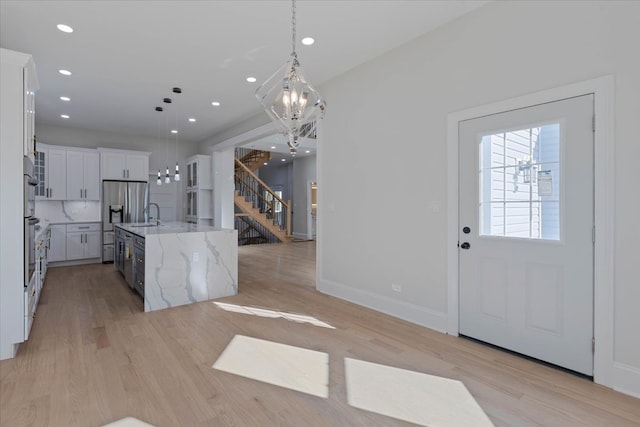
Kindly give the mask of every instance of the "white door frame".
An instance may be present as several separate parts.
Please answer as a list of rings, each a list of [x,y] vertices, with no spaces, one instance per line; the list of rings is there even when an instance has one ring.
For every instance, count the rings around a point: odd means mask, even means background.
[[[459,254],[458,243],[459,215],[458,200],[459,194],[458,171],[459,141],[458,130],[459,122],[488,115],[591,93],[594,94],[595,129],[594,140],[594,177],[595,183],[594,194],[596,238],[594,249],[594,334],[595,341],[594,362],[594,382],[613,388],[614,352],[614,298],[614,240],[614,102],[614,77],[609,75],[589,80],[447,114],[447,194],[448,198],[447,251],[448,301],[447,324],[447,333],[457,336],[459,332]]]
[[[312,192],[311,188],[312,180],[307,180],[306,195],[306,205],[305,209],[306,213],[306,239],[311,241],[313,237],[312,228]]]

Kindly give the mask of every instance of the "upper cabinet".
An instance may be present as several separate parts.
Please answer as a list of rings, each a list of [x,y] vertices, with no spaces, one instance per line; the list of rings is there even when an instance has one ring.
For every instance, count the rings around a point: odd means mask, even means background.
[[[34,67],[30,66],[25,68],[24,73],[24,83],[25,85],[23,107],[24,105],[24,132],[23,153],[33,161],[35,161],[36,146],[35,123],[35,92],[38,88],[37,78]]]
[[[67,164],[66,173],[66,178],[67,200],[99,200],[100,196],[100,176],[99,172],[100,166],[100,160],[99,153],[95,150],[68,150],[66,153],[66,160]]]
[[[103,148],[98,148],[101,159],[101,173],[102,179],[134,181],[148,181],[149,165],[150,152],[145,152],[122,150],[115,150]]]
[[[36,188],[36,199],[45,200],[67,200],[67,179],[66,175],[67,165],[67,151],[63,148],[55,147],[42,144],[38,144],[36,148],[34,167],[36,177],[38,180],[38,184]]]
[[[186,185],[187,189],[186,194],[186,221],[199,224],[212,225],[213,219],[213,211],[212,200],[213,194],[212,177],[211,168],[212,170],[211,156],[205,155],[195,155],[187,159],[187,164]]]
[[[211,161],[211,156],[205,155],[195,155],[187,158],[187,175],[186,184],[187,188],[200,189],[212,189],[212,176],[211,172],[212,166]]]

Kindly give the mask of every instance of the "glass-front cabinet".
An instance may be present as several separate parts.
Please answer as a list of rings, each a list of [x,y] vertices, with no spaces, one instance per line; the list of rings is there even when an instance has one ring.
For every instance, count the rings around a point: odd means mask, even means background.
[[[213,191],[211,167],[212,169],[211,156],[205,155],[195,155],[187,159],[187,171],[185,200],[186,204],[185,208],[186,218],[187,222],[209,225],[213,223],[213,212],[212,203]]]
[[[39,180],[35,190],[36,199],[45,200],[66,200],[67,196],[66,188],[67,182],[66,172],[67,167],[66,150],[43,144],[38,144],[35,156],[34,169],[35,177]]]

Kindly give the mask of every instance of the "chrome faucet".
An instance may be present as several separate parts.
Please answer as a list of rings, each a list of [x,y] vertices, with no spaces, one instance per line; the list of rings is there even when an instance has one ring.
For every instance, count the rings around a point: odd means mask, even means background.
[[[148,212],[150,207],[152,205],[156,207],[156,213],[157,215],[155,219],[156,219],[156,226],[158,226],[160,225],[160,221],[159,217],[160,213],[159,211],[159,207],[156,203],[150,202],[145,208],[143,212]],[[151,218],[153,217],[149,217],[149,221]]]

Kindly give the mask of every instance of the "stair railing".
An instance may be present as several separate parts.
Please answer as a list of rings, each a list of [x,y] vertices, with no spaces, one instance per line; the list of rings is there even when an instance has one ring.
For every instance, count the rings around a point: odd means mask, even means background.
[[[261,163],[270,159],[271,152],[239,147],[235,149],[235,158],[240,160],[244,164],[260,161]]]
[[[278,243],[280,240],[248,214],[242,213],[235,213],[235,229],[238,230],[238,244],[241,245],[271,243]]]
[[[239,195],[244,197],[246,201],[250,201],[253,208],[257,208],[260,213],[266,214],[268,219],[272,219],[274,225],[276,225],[285,232],[287,236],[291,236],[291,211],[290,204],[281,199],[276,193],[238,159],[236,157],[235,162],[235,188]]]

